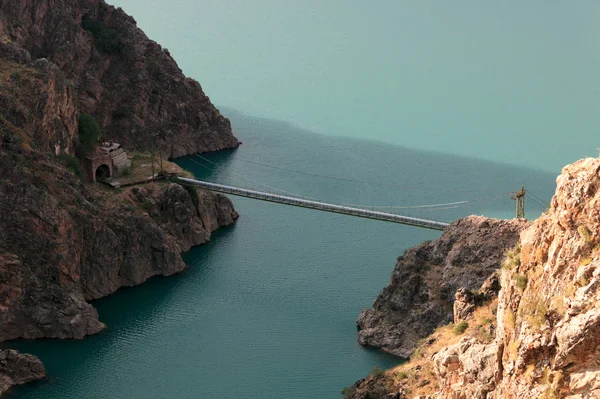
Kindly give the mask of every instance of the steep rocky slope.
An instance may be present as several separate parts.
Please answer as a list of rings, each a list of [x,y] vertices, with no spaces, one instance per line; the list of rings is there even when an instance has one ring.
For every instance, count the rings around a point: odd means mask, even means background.
[[[453,320],[453,309],[452,304],[456,291],[462,288],[467,290],[476,289],[499,267],[503,257],[503,251],[515,245],[521,230],[529,225],[523,221],[505,221],[476,216],[472,216],[456,221],[446,229],[438,240],[428,242],[406,251],[398,260],[391,277],[390,283],[379,295],[375,301],[372,309],[364,309],[357,321],[359,330],[358,337],[360,344],[377,347],[399,356],[408,357],[412,352],[417,341],[431,333],[438,327],[447,324]]]
[[[141,32],[131,17],[99,0],[8,0],[0,2],[0,210],[0,341],[18,338],[79,338],[99,332],[105,327],[88,301],[109,295],[121,287],[137,285],[154,275],[168,276],[186,268],[179,254],[193,246],[207,242],[215,229],[231,224],[238,216],[229,200],[223,196],[166,182],[115,191],[89,183],[66,168],[65,160],[56,155],[73,154],[78,136],[78,116],[83,112],[96,115],[105,138],[121,141],[130,150],[147,148],[155,132],[164,155],[168,157],[238,146],[228,121],[215,109],[196,82],[184,76],[170,56]],[[11,386],[42,377],[45,371],[38,359],[12,351],[0,351],[0,394]],[[101,42],[112,36],[112,48]],[[93,21],[97,25],[82,24],[82,20]]]
[[[63,0],[56,2],[45,0],[5,0],[0,3],[0,56],[20,62],[46,58],[63,73],[76,100],[79,111],[94,115],[103,127],[106,136],[123,144],[130,149],[149,149],[151,135],[157,135],[157,143],[167,158],[238,146],[238,141],[232,134],[230,124],[211,103],[198,82],[184,76],[167,50],[148,38],[136,25],[136,21],[121,10],[108,5],[102,0]],[[84,30],[81,23],[85,20],[94,21],[101,31],[94,34],[92,29]],[[61,148],[68,148],[69,142],[60,142]],[[114,38],[105,32],[113,32]]]
[[[600,211],[600,160],[588,158],[565,167],[557,180],[557,188],[548,211],[521,233],[519,246],[508,252],[501,273],[501,287],[497,301],[489,302],[465,316],[465,331],[442,338],[442,329],[421,343],[419,356],[414,356],[409,363],[393,370],[368,377],[347,390],[347,398],[365,398],[414,397],[443,399],[556,398],[580,399],[600,397],[600,301]],[[481,318],[476,314],[485,310],[494,317]],[[487,335],[480,334],[483,325],[490,325]]]

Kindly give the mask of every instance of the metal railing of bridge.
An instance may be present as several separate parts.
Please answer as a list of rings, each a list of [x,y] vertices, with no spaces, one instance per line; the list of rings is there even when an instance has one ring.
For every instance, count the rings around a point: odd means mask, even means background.
[[[183,183],[193,185],[211,191],[238,196],[306,208],[335,213],[396,223],[430,229],[443,231],[450,224],[442,222],[410,217],[396,214],[358,208],[322,202],[258,191],[242,188],[201,181],[193,179],[179,177],[178,180]]]

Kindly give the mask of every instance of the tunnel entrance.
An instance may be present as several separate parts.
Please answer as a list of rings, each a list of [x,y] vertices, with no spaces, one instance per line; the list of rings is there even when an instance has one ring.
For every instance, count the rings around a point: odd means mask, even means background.
[[[109,166],[102,164],[97,168],[95,173],[95,177],[97,181],[104,181],[111,177],[110,175],[111,175]]]

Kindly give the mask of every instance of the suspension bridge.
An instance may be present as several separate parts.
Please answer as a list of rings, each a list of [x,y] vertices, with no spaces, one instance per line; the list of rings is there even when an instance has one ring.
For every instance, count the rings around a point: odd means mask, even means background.
[[[230,185],[221,184],[189,178],[177,177],[178,181],[182,184],[189,185],[220,193],[287,205],[358,217],[407,225],[416,227],[443,231],[451,223],[419,217],[415,217],[377,210],[373,206],[368,209],[364,206],[345,204],[337,204],[321,201],[313,198],[309,198],[264,184],[248,178],[239,174],[233,173],[238,177],[273,190],[283,192],[283,194]],[[506,194],[510,194],[511,198],[516,201],[516,218],[525,218],[525,196],[530,199],[531,203],[542,211],[546,209],[547,203],[536,195],[526,191],[524,186],[520,191],[502,194],[506,199]],[[380,208],[400,208],[406,210],[414,209],[427,210],[437,210],[452,209],[466,204],[471,201],[458,201],[448,203],[410,206],[384,206]],[[312,175],[319,177],[341,180],[352,181],[352,179],[302,172],[246,160],[247,162],[296,173]],[[197,157],[219,169],[223,167],[197,154]],[[191,159],[195,163],[209,170],[216,170]]]
[[[322,202],[258,191],[213,183],[180,177],[178,180],[184,183],[190,184],[207,190],[265,201],[318,210],[322,211],[378,220],[437,230],[443,230],[450,224],[442,222],[405,216],[397,214],[376,211]]]

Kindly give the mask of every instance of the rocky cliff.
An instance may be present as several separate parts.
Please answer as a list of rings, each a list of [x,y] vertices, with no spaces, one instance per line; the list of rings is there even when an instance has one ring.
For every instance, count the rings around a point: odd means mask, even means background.
[[[420,344],[418,356],[414,356],[409,363],[392,370],[368,377],[347,390],[347,398],[367,398],[414,397],[436,399],[562,398],[577,399],[600,397],[600,311],[598,307],[600,296],[600,214],[600,160],[588,158],[565,167],[557,180],[557,188],[549,209],[527,229],[521,233],[518,246],[507,253],[500,275],[501,288],[497,299],[473,306],[470,311],[463,312],[461,324],[440,329]]]
[[[500,267],[504,250],[514,246],[518,239],[520,233],[528,224],[523,221],[508,221],[492,219],[479,216],[471,216],[457,221],[449,226],[438,240],[427,242],[408,250],[400,257],[393,271],[389,285],[383,289],[375,301],[372,309],[364,309],[357,320],[359,330],[358,339],[361,344],[380,348],[397,356],[408,357],[413,352],[416,342],[433,332],[435,328],[445,325],[453,320],[453,300],[458,289],[477,290],[486,279]]]
[[[0,3],[0,57],[23,63],[38,59],[45,59],[63,73],[70,93],[75,98],[79,111],[94,115],[103,127],[105,136],[121,143],[129,149],[145,150],[149,148],[151,135],[157,135],[157,144],[167,158],[238,146],[238,140],[233,136],[229,121],[216,109],[202,90],[200,84],[192,79],[185,77],[167,50],[147,37],[132,17],[100,0],[64,0],[57,2],[46,0],[5,0]],[[69,141],[53,143],[68,151]],[[65,103],[63,117],[68,118],[69,104]]]
[[[207,242],[215,229],[231,224],[238,216],[229,200],[223,196],[166,182],[114,191],[87,182],[68,164],[76,158],[63,157],[73,153],[78,134],[78,115],[83,112],[95,114],[106,138],[122,141],[128,149],[146,149],[156,132],[164,155],[170,157],[237,146],[228,121],[214,107],[196,82],[184,76],[167,52],[146,37],[131,17],[99,0],[69,0],[56,2],[44,0],[7,0],[0,3],[0,210],[0,341],[18,338],[81,338],[105,328],[93,306],[88,301],[109,295],[121,287],[136,285],[155,275],[169,276],[186,268],[179,254],[193,246]],[[11,351],[0,351],[0,392],[44,375],[43,366],[34,357]]]

